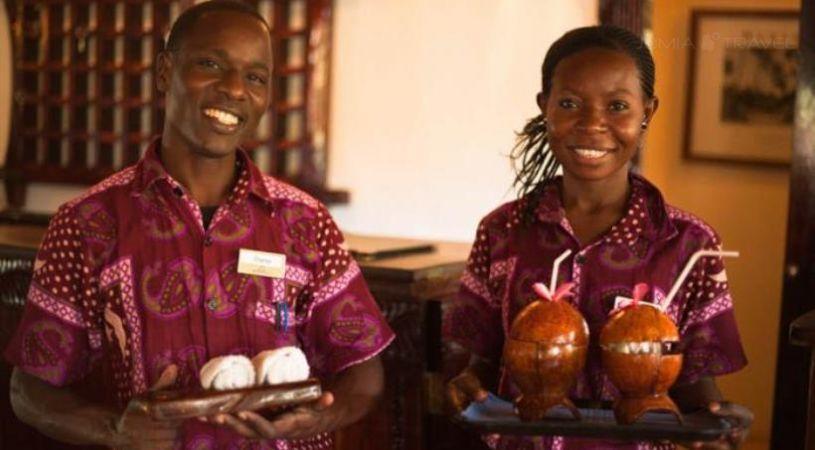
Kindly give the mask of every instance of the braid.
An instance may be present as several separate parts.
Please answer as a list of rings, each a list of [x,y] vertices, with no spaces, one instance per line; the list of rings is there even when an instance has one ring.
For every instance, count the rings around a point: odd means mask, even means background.
[[[518,197],[523,199],[522,204],[522,216],[526,222],[530,221],[538,204],[543,185],[554,178],[560,165],[548,147],[546,120],[542,114],[528,121],[522,132],[518,134],[518,139],[510,156],[517,174],[512,185],[518,190]]]
[[[568,32],[552,44],[547,52],[542,65],[542,95],[547,98],[551,91],[553,74],[558,63],[567,57],[584,50],[592,48],[604,48],[622,52],[632,58],[638,69],[641,89],[646,100],[654,97],[655,65],[650,50],[639,36],[623,28],[606,25],[576,28]],[[529,121],[518,135],[518,139],[510,155],[516,174],[513,184],[521,200],[522,216],[525,222],[529,223],[540,200],[543,186],[554,179],[560,165],[548,147],[546,121],[542,113]]]

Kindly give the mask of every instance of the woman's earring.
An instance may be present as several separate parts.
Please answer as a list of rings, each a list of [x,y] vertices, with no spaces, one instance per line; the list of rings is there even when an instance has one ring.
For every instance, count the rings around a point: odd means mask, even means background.
[[[648,125],[647,121],[643,121],[641,124],[641,129],[645,130],[646,128],[647,130]]]

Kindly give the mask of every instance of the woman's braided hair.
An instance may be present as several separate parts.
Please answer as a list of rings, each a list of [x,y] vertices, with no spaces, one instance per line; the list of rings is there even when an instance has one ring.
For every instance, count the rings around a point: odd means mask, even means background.
[[[642,91],[647,99],[654,98],[655,65],[650,51],[640,37],[623,28],[607,25],[576,28],[568,32],[552,44],[545,56],[542,66],[542,93],[545,98],[551,92],[553,72],[561,60],[578,52],[592,48],[602,48],[621,51],[633,59],[638,69]],[[527,223],[531,220],[539,202],[543,186],[553,180],[560,165],[548,147],[547,126],[545,116],[541,114],[529,120],[518,136],[518,140],[510,155],[516,174],[513,184],[521,201],[522,215]]]

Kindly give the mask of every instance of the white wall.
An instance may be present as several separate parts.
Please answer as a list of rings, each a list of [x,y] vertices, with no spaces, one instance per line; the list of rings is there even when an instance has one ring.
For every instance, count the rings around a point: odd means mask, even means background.
[[[436,238],[471,241],[479,218],[501,203],[515,197],[510,188],[513,176],[507,155],[514,142],[514,134],[537,110],[534,99],[540,84],[540,65],[548,45],[570,28],[596,23],[597,0],[338,0],[335,16],[330,135],[329,187],[347,189],[351,194],[351,205],[332,207],[332,212],[343,230],[373,234]]]

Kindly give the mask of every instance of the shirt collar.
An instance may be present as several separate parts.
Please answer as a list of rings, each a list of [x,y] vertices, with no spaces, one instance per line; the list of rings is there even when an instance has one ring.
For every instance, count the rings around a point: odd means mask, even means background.
[[[658,189],[643,177],[637,174],[632,173],[628,176],[631,184],[631,195],[628,201],[624,215],[602,238],[605,242],[615,244],[624,244],[632,248],[636,247],[639,240],[644,239],[650,242],[660,239],[669,239],[678,232],[669,218],[669,214],[663,198]],[[568,225],[561,199],[560,191],[562,184],[562,177],[558,177],[544,187],[536,212],[537,218],[546,223]]]
[[[264,175],[251,159],[245,150],[238,149],[236,159],[239,173],[238,180],[228,198],[227,203],[239,203],[245,200],[250,193],[265,202],[271,205],[273,200],[264,181]],[[173,188],[180,185],[165,169],[159,157],[159,150],[161,146],[161,140],[158,136],[150,143],[141,159],[136,166],[136,182],[134,186],[135,193],[139,194],[150,188],[160,180],[164,180]]]

